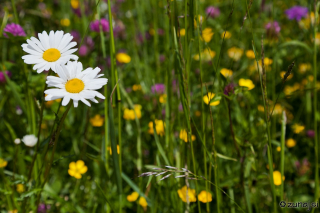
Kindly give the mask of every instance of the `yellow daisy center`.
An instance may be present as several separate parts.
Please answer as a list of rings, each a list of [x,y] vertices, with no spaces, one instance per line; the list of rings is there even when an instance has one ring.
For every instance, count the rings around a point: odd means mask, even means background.
[[[83,81],[79,79],[75,78],[70,80],[65,84],[65,88],[67,92],[72,93],[77,93],[81,92],[84,88],[84,86],[85,86]]]
[[[61,54],[59,50],[55,48],[51,48],[47,50],[43,53],[43,59],[49,62],[53,62],[58,60],[61,56]]]

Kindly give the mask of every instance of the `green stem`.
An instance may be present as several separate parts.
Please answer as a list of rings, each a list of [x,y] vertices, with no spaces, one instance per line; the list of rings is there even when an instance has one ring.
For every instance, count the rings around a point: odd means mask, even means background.
[[[13,0],[11,0],[13,10],[15,19],[15,21],[18,25],[19,23],[19,21],[16,9],[15,1]]]
[[[285,140],[286,122],[286,115],[284,111],[283,110],[282,118],[281,135],[281,162],[280,166],[281,178],[284,176],[284,173],[285,157],[284,153],[285,149]],[[280,199],[282,202],[284,199],[284,183],[282,178],[281,180],[282,182],[281,186]]]
[[[314,117],[314,133],[315,131],[314,140],[315,160],[315,188],[314,201],[317,202],[319,198],[319,162],[318,164],[319,158],[319,146],[318,137],[317,116],[317,67],[317,46],[316,42],[317,28],[317,23],[316,23],[318,19],[317,1],[315,0],[314,3],[315,22],[314,25],[314,44],[313,57],[313,61],[314,89],[313,99]],[[314,212],[314,209],[311,211]]]
[[[70,102],[67,108],[59,122],[59,126],[58,124],[57,128],[54,143],[53,150],[51,156],[50,162],[48,164],[47,171],[46,169],[44,181],[41,186],[41,188],[42,190],[44,186],[48,179],[53,162],[58,140],[59,140],[60,133],[65,119],[72,105]],[[36,206],[38,206],[40,201],[41,193],[39,193],[38,196],[36,204]]]
[[[108,0],[108,12],[110,31],[110,44],[111,68],[112,76],[115,76],[115,78],[117,85],[117,92],[118,112],[118,136],[119,142],[118,140],[119,146],[119,161],[120,175],[122,172],[122,151],[121,144],[122,146],[121,139],[121,99],[120,90],[118,82],[118,75],[117,70],[115,64],[115,49],[114,38],[112,20],[111,5],[110,0]],[[120,206],[119,211],[120,213],[122,212],[121,203],[121,194],[119,194],[119,200]],[[121,191],[121,189],[118,190]],[[113,77],[112,80],[114,79]]]

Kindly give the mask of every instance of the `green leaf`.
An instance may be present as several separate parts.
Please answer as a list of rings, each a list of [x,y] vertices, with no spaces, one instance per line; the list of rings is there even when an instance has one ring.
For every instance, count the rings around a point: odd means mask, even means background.
[[[217,157],[228,160],[237,161],[237,159],[226,156],[219,153],[217,153]]]
[[[119,161],[119,156],[117,152],[117,145],[115,133],[113,115],[113,108],[111,102],[109,102],[109,129],[111,145],[112,155],[113,160],[113,164],[116,176],[118,193],[121,194],[122,194],[122,186],[120,170]]]
[[[289,46],[298,46],[303,48],[309,52],[310,53],[314,52],[312,51],[312,47],[311,49],[306,43],[300,41],[294,40],[292,41],[285,42],[279,46],[279,49],[282,48]]]

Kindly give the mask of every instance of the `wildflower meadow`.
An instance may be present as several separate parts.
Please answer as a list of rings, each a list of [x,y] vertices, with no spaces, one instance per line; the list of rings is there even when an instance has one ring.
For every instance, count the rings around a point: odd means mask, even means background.
[[[320,185],[319,174],[319,129],[320,111],[318,101],[320,82],[318,75],[320,54],[319,1],[314,0],[112,0],[0,0],[0,213],[127,213],[131,212],[174,213],[210,213],[319,212]]]

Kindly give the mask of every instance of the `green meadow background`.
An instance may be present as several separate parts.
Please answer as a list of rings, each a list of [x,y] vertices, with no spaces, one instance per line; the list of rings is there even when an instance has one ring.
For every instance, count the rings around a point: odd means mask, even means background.
[[[314,203],[317,208],[309,208],[313,212],[318,212],[319,203],[319,120],[318,91],[319,87],[318,68],[320,38],[318,13],[320,4],[317,0],[299,1],[289,0],[87,0],[1,0],[0,8],[0,212],[100,212],[213,212],[224,213],[249,212],[305,212],[308,208],[302,205]],[[38,33],[62,30],[73,35],[78,47],[76,54],[84,67],[99,67],[109,83],[99,91],[107,98],[89,106],[82,103],[75,109],[72,104],[62,107],[61,100],[44,101],[45,78],[56,73],[46,71],[39,74],[23,61],[21,57],[26,54],[20,46],[31,37],[38,37]],[[26,36],[4,35],[6,26],[13,23],[20,24]],[[101,19],[110,24],[108,30],[94,31],[89,24]],[[286,11],[294,6],[304,7],[308,12],[292,11],[294,18],[290,18]],[[35,146],[26,146],[26,135],[33,135],[37,142]],[[280,208],[280,201],[296,203],[297,208]]]

